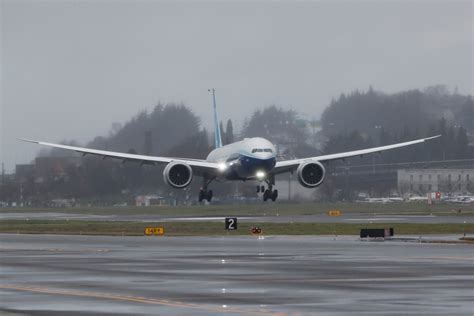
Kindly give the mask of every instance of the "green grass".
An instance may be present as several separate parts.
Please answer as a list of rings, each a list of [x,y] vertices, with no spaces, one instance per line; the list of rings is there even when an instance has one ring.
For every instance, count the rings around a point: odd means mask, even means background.
[[[0,222],[0,233],[64,234],[105,235],[143,235],[145,227],[164,227],[166,236],[195,236],[250,235],[250,227],[257,226],[261,227],[265,235],[359,235],[360,228],[380,228],[393,227],[396,235],[405,234],[423,235],[428,234],[474,234],[474,224],[422,224],[400,223],[357,224],[335,223],[244,223],[240,222],[237,231],[226,231],[222,222],[173,222],[157,223],[97,221],[61,220],[9,220]]]
[[[438,204],[430,206],[424,203],[392,203],[386,204],[364,203],[322,203],[298,204],[262,203],[263,204],[245,205],[219,205],[197,206],[161,207],[156,206],[152,207],[85,207],[63,208],[0,208],[0,213],[15,212],[15,213],[46,212],[77,214],[102,215],[159,215],[168,216],[172,215],[181,216],[215,216],[222,215],[226,216],[265,215],[269,216],[282,215],[308,215],[326,213],[330,210],[341,210],[343,214],[360,213],[371,213],[391,215],[423,215],[432,214],[441,216],[446,215],[457,215],[460,208],[462,215],[474,215],[474,204],[467,205],[449,204]]]

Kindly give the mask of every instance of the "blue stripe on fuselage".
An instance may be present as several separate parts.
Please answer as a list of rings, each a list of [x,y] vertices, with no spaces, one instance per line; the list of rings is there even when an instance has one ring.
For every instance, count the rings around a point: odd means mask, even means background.
[[[276,163],[276,158],[272,157],[267,159],[263,159],[252,157],[246,156],[248,155],[239,154],[238,158],[233,161],[226,173],[226,178],[229,180],[241,179],[242,180],[255,178],[257,171],[262,171],[268,173],[273,169]]]

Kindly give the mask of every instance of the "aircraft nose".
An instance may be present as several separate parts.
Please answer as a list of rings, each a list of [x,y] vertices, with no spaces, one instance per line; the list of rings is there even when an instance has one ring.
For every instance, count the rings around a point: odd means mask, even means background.
[[[272,153],[264,152],[260,152],[262,153],[258,153],[257,157],[260,159],[269,159],[273,157],[273,154]]]
[[[270,171],[274,166],[276,162],[276,159],[273,157],[271,156],[263,160],[262,161],[262,168],[267,171]]]

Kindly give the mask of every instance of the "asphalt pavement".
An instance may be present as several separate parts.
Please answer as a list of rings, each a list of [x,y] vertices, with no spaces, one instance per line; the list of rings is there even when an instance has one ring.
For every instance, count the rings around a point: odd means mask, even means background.
[[[298,315],[421,315],[472,315],[474,310],[474,246],[461,244],[429,244],[397,241],[383,242],[361,241],[354,237],[295,237],[291,236],[267,237],[127,237],[0,234],[0,252],[1,256],[0,313],[17,315],[187,315],[257,314]]]

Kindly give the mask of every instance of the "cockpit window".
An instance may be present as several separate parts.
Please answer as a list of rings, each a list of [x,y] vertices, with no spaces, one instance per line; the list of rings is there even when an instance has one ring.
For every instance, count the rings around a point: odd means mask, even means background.
[[[263,149],[259,148],[254,148],[253,150],[252,148],[252,153],[261,152],[268,152],[272,153],[273,152],[272,149],[268,148]]]

